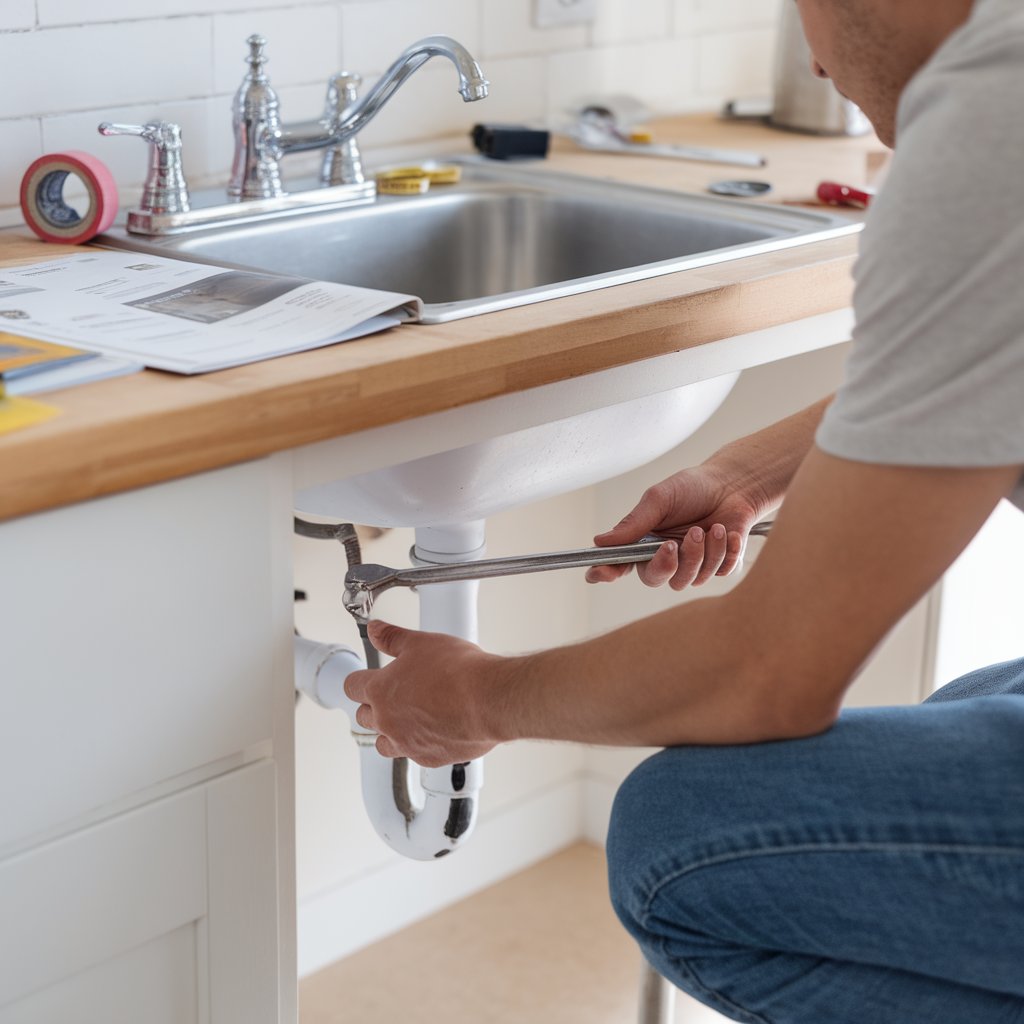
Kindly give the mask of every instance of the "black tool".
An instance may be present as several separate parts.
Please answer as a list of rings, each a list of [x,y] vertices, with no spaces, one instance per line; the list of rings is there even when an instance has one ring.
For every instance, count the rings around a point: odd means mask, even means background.
[[[476,124],[472,130],[471,135],[475,148],[484,155],[492,159],[531,158],[543,158],[547,156],[550,143],[550,132],[521,126],[484,124]]]

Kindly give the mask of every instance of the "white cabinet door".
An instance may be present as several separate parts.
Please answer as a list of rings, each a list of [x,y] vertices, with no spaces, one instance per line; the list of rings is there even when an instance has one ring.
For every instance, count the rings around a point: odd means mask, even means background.
[[[177,778],[176,789],[194,780],[180,777],[270,741],[274,733],[274,700],[283,680],[275,676],[274,647],[289,642],[290,628],[278,621],[279,590],[290,604],[291,578],[277,579],[271,553],[277,531],[290,538],[290,508],[280,509],[270,460],[263,460],[0,524],[0,562],[5,576],[0,598],[3,700],[0,728],[0,857],[86,823],[99,810],[109,815],[148,798],[145,790]]]
[[[294,986],[294,957],[290,961],[292,977],[284,978],[280,966],[279,937],[295,928],[293,920],[279,921],[278,892],[276,764],[264,761],[207,785],[207,868],[209,883],[207,911],[208,960],[210,1022],[218,1024],[289,1024],[288,993]]]
[[[273,761],[265,761],[0,862],[0,1024],[279,1024],[290,1024],[289,985],[281,985],[278,895],[276,771]]]
[[[188,1003],[183,1020],[196,1019],[196,960],[187,953],[194,946],[196,923],[205,918],[207,901],[206,792],[199,787],[0,862],[0,905],[5,909],[0,924],[0,1023],[5,1024],[127,1021],[131,1008],[147,1005],[137,983],[136,970],[149,977],[164,976],[163,990],[173,992],[172,1005]],[[174,936],[161,946],[158,939]]]
[[[174,1024],[199,1024],[196,988],[197,930],[194,925],[188,925],[32,994],[12,1005],[0,1008],[0,1020],[5,1024]]]

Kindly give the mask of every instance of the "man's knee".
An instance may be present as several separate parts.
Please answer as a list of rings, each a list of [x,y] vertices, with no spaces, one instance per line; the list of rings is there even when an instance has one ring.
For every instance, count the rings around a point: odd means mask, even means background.
[[[646,959],[678,988],[736,1020],[760,1023],[761,1018],[742,1009],[717,989],[720,982],[725,988],[733,973],[743,972],[751,952],[709,933],[700,888],[715,884],[704,875],[699,887],[679,886],[673,880],[677,874],[685,875],[701,857],[710,819],[707,797],[710,763],[717,760],[717,753],[702,748],[677,748],[662,752],[641,764],[622,784],[614,802],[607,843],[610,894],[613,906],[625,928],[634,937]],[[700,978],[697,973],[709,956],[717,967],[710,978]],[[673,890],[670,913],[666,913],[663,897],[666,885]]]
[[[689,837],[701,833],[700,815],[690,795],[696,787],[687,784],[688,777],[699,777],[700,772],[687,773],[685,762],[700,758],[700,751],[677,748],[664,751],[644,761],[623,782],[614,800],[607,841],[609,884],[612,903],[624,926],[641,941],[646,931],[648,902],[666,875],[687,857],[690,846]]]
[[[936,703],[969,699],[984,696],[1009,695],[1024,696],[1024,659],[1018,659],[983,667],[956,679],[941,688],[926,699],[925,703]]]
[[[650,789],[648,759],[630,774],[618,790],[613,804],[606,844],[610,896],[613,907],[625,927],[636,937],[644,900],[639,877],[650,846],[647,833],[652,820],[646,809]]]
[[[666,749],[640,764],[623,783],[614,802],[607,843],[610,894],[614,908],[629,931],[638,937],[666,924],[651,912],[652,903],[668,884],[678,900],[674,909],[686,934],[698,937],[703,932],[704,901],[717,891],[720,873],[701,871],[701,883],[694,891],[676,883],[699,866],[730,861],[750,850],[803,838],[800,787],[810,785],[808,775],[822,785],[818,772],[808,770],[815,750],[830,739],[813,738],[789,743],[739,747],[683,747]],[[718,894],[724,904],[730,899],[728,891]]]

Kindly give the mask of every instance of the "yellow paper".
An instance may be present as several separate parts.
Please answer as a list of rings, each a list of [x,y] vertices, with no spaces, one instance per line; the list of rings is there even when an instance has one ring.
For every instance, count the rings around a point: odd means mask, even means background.
[[[18,397],[0,397],[0,435],[26,427],[49,419],[58,414],[59,408],[28,398]]]

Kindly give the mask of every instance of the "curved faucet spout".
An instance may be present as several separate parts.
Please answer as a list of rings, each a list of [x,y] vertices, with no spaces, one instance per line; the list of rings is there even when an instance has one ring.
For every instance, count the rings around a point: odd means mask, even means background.
[[[281,155],[323,148],[343,143],[357,134],[369,123],[411,75],[431,58],[439,56],[448,58],[454,65],[459,77],[459,92],[465,102],[473,102],[485,98],[489,91],[489,83],[476,61],[465,47],[450,37],[438,35],[424,38],[408,47],[395,61],[366,95],[345,112],[341,120],[327,130],[321,123],[314,126],[300,125],[279,128],[275,134],[273,144]]]

